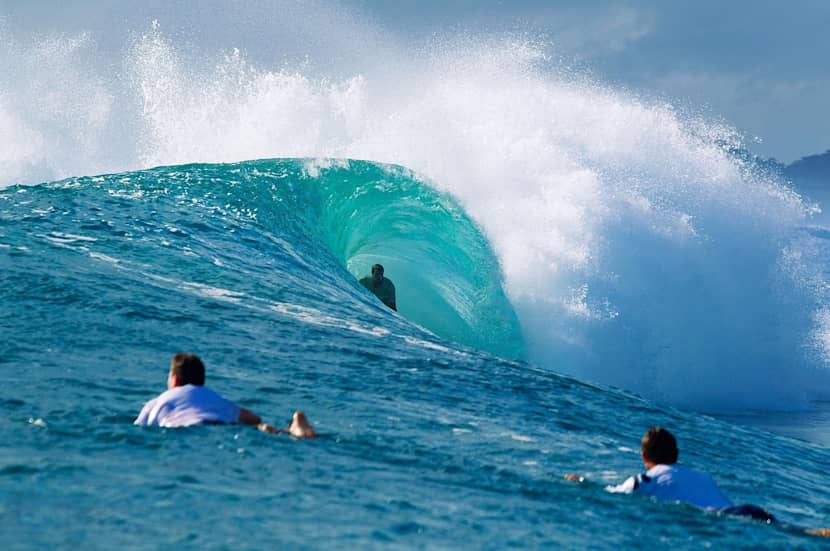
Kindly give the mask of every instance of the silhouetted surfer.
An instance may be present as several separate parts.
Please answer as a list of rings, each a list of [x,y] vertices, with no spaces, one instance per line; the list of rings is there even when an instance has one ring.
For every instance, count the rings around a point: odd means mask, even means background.
[[[813,535],[830,536],[830,529],[805,529],[779,522],[774,516],[760,507],[753,505],[743,505],[735,506],[721,491],[712,477],[705,473],[677,463],[679,452],[675,437],[667,430],[659,426],[648,429],[641,442],[641,457],[647,472],[632,476],[619,485],[606,487],[607,491],[618,493],[636,493],[653,497],[657,499],[691,504],[706,509],[729,515],[748,517],[770,524],[775,524],[787,529],[806,532]],[[582,482],[584,478],[570,473],[564,477],[569,480]]]
[[[205,368],[200,358],[194,354],[178,353],[173,356],[167,382],[168,390],[145,404],[134,424],[167,427],[181,427],[201,424],[242,423],[252,425],[265,432],[274,433],[288,433],[299,438],[315,438],[316,434],[303,413],[297,410],[294,414],[292,421],[287,429],[279,429],[262,422],[261,418],[252,412],[228,400],[204,385],[205,377]]]
[[[382,302],[393,310],[397,311],[395,287],[391,280],[384,277],[384,267],[379,264],[372,265],[371,275],[360,279],[360,283],[378,297]]]

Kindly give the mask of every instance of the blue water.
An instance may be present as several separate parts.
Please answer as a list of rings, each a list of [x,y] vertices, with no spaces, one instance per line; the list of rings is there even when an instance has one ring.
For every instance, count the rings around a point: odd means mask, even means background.
[[[652,544],[676,548],[812,548],[828,543],[792,531],[602,490],[642,469],[637,443],[648,426],[662,424],[677,434],[683,462],[711,473],[734,502],[762,505],[785,522],[807,527],[830,527],[825,468],[830,460],[830,198],[811,189],[809,196],[752,163],[742,132],[673,98],[645,99],[576,70],[556,47],[523,34],[471,32],[413,41],[391,34],[346,5],[268,2],[236,4],[232,25],[224,3],[64,7],[42,21],[37,8],[0,7],[0,545],[1,549],[111,548],[256,549],[279,548],[632,548]],[[155,430],[131,425],[143,403],[164,390],[170,356],[181,349],[203,357],[210,386],[279,426],[299,407],[322,436],[302,442],[232,425]],[[356,282],[378,261],[397,286],[400,314],[386,308]],[[565,473],[584,474],[587,484],[564,482]]]
[[[0,195],[1,330],[0,525],[4,549],[61,548],[377,548],[636,547],[649,540],[677,548],[818,548],[827,542],[794,532],[637,497],[605,493],[603,486],[639,471],[638,441],[645,427],[661,423],[677,433],[683,461],[711,472],[734,501],[760,504],[787,522],[813,527],[830,525],[830,502],[826,490],[827,441],[791,436],[650,401],[621,390],[584,383],[528,361],[516,315],[504,292],[499,263],[482,231],[454,200],[404,168],[368,162],[300,159],[217,165],[184,165],[4,189]],[[299,442],[238,426],[156,429],[131,425],[142,404],[163,390],[170,355],[179,350],[196,351],[207,363],[208,385],[281,426],[296,407],[305,410],[322,437]],[[355,281],[379,258],[398,287],[400,316],[383,306]],[[584,473],[591,482],[579,485],[561,479],[566,472]],[[812,230],[815,247],[827,238]]]

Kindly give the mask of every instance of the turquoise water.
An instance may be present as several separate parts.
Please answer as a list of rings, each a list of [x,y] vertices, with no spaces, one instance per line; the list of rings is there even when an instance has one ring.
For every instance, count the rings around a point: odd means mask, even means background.
[[[639,471],[638,439],[648,425],[663,424],[678,434],[682,461],[711,472],[734,502],[760,504],[787,522],[810,527],[830,526],[830,502],[826,490],[827,441],[781,430],[774,432],[673,407],[606,386],[584,383],[532,361],[488,237],[453,198],[401,167],[366,162],[305,159],[177,166],[4,189],[0,195],[0,299],[2,303],[0,354],[0,529],[4,549],[85,548],[395,548],[636,547],[650,541],[676,548],[817,548],[827,541],[752,522],[720,517],[688,507],[605,493],[603,486]],[[163,390],[170,355],[179,350],[196,351],[206,362],[210,386],[280,426],[296,407],[305,410],[322,437],[314,441],[296,441],[233,425],[155,430],[131,425],[142,404]],[[398,287],[400,316],[382,306],[355,281],[378,259]],[[814,248],[827,251],[825,235],[815,228],[801,237]],[[591,482],[580,485],[561,480],[569,471],[585,474]],[[787,426],[809,426],[794,413]]]

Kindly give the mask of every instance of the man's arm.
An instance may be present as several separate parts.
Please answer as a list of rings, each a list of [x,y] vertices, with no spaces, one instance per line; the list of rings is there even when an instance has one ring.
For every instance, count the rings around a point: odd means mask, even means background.
[[[259,425],[261,422],[261,418],[257,415],[250,411],[244,408],[240,407],[240,411],[238,421],[241,423],[252,425]]]
[[[605,490],[612,493],[633,493],[636,489],[638,485],[637,476],[630,477],[620,484],[613,486],[606,486]],[[563,476],[565,480],[576,482],[585,482],[585,477],[575,474],[567,474]]]
[[[396,290],[394,284],[389,280],[390,293],[389,294],[390,302],[388,303],[389,307],[395,311],[397,311],[396,300]]]
[[[637,488],[639,484],[638,475],[630,477],[620,484],[613,486],[606,486],[605,490],[612,493],[633,493]]]
[[[261,417],[244,408],[240,407],[240,412],[238,420],[241,423],[251,425],[264,432],[275,433],[286,432],[262,422]]]
[[[275,434],[280,434],[284,433],[289,434],[298,438],[315,438],[316,434],[303,413],[299,411],[295,412],[290,425],[288,429],[280,429],[263,422],[259,416],[248,410],[240,407],[239,422],[251,425],[264,432]]]
[[[134,421],[134,425],[148,425],[153,424],[150,419],[150,415],[158,399],[152,399],[143,406],[141,411],[138,416]]]

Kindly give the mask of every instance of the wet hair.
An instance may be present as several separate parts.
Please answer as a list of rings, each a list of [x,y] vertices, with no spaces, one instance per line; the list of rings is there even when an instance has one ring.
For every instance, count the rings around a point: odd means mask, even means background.
[[[383,266],[380,264],[374,264],[371,269],[372,274],[374,275],[377,270],[381,273],[385,271]]]
[[[648,429],[641,441],[641,450],[644,457],[653,463],[658,464],[673,464],[677,462],[679,452],[675,437],[667,430],[659,426],[655,426]]]
[[[203,363],[197,355],[188,353],[179,352],[172,357],[170,372],[178,377],[180,385],[192,384],[199,386],[203,386],[205,381],[205,368]]]

